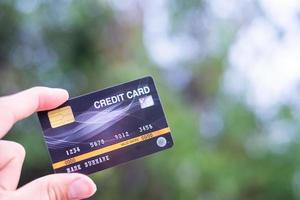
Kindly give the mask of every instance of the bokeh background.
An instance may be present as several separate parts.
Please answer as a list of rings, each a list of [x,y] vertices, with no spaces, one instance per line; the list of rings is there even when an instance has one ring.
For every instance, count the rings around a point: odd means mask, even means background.
[[[114,0],[58,0],[54,1],[40,0],[0,0],[0,95],[7,95],[37,85],[66,88],[74,96],[148,75],[152,75],[156,81],[175,142],[173,149],[91,175],[99,187],[99,191],[92,199],[128,200],[143,199],[203,199],[207,200],[262,199],[300,199],[300,24],[300,0],[153,0],[149,1],[135,0],[120,1]],[[26,147],[27,154],[20,185],[52,172],[50,160],[42,138],[42,133],[36,115],[17,124],[5,139],[17,141]]]

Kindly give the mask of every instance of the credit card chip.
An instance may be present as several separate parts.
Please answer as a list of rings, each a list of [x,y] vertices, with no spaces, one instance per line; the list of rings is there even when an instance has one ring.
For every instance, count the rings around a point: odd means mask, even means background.
[[[48,116],[50,123],[51,127],[53,128],[57,128],[67,124],[73,123],[75,120],[71,106],[67,106],[51,111],[48,112]]]

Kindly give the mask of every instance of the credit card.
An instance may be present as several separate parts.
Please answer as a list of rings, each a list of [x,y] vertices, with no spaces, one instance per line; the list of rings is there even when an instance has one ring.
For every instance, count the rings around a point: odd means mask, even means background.
[[[55,109],[48,111],[39,112],[38,115],[44,135],[45,142],[48,148],[52,163],[53,168],[56,173],[71,173],[76,172],[88,174],[103,170],[107,168],[157,152],[173,147],[173,142],[168,124],[152,77],[145,77],[140,79],[70,99],[62,105]]]

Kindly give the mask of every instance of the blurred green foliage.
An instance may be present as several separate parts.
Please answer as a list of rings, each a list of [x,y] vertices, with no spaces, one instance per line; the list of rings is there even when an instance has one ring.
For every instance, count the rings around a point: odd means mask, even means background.
[[[37,85],[66,88],[74,96],[148,75],[152,75],[156,81],[170,126],[172,128],[175,145],[173,149],[91,175],[100,189],[92,199],[226,199],[298,199],[300,194],[296,194],[293,187],[299,164],[299,142],[294,141],[283,153],[272,152],[261,141],[267,140],[264,134],[266,125],[244,103],[225,94],[222,90],[222,79],[226,66],[224,61],[232,35],[231,29],[219,28],[225,35],[221,44],[222,53],[216,57],[208,57],[203,61],[193,61],[185,68],[190,75],[186,86],[178,89],[171,86],[177,79],[168,79],[173,72],[156,66],[149,56],[144,41],[142,20],[126,20],[126,14],[116,11],[108,2],[94,1],[41,1],[33,11],[29,11],[32,2],[10,1],[0,1],[0,95],[7,95]],[[34,116],[17,124],[5,139],[17,141],[26,147],[27,154],[21,180],[21,185],[41,176],[52,173],[50,161],[37,120]],[[201,1],[190,1],[176,0],[169,4],[174,33],[184,25],[184,20],[190,12],[201,12],[203,5]],[[219,117],[221,121],[217,134],[210,136],[205,135],[204,118],[206,114]],[[296,123],[288,107],[282,109],[278,118]]]

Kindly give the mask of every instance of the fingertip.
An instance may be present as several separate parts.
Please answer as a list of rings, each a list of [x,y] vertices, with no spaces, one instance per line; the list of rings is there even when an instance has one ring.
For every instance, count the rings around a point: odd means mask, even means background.
[[[89,185],[91,189],[91,190],[94,194],[97,190],[97,186],[93,180],[88,176],[83,174],[79,174],[80,179],[84,179]]]
[[[50,88],[52,89],[55,94],[56,92],[56,95],[60,96],[62,100],[66,100],[65,101],[69,99],[69,94],[67,90],[60,88]]]
[[[37,197],[36,199],[66,199],[73,200],[86,199],[94,195],[97,189],[95,184],[92,179],[85,175],[77,173],[62,173],[60,174],[54,174],[42,177],[24,186],[17,190],[16,195],[18,198],[15,199],[29,199],[33,196]]]
[[[68,191],[68,195],[70,199],[78,199],[87,198],[92,196],[96,193],[97,189],[97,187],[93,180],[87,176],[80,174],[79,173],[78,178],[76,178],[70,185]]]
[[[39,99],[39,107],[38,111],[47,110],[53,109],[59,106],[68,100],[69,96],[69,94],[67,90],[59,88],[42,88],[41,90],[40,88]]]

